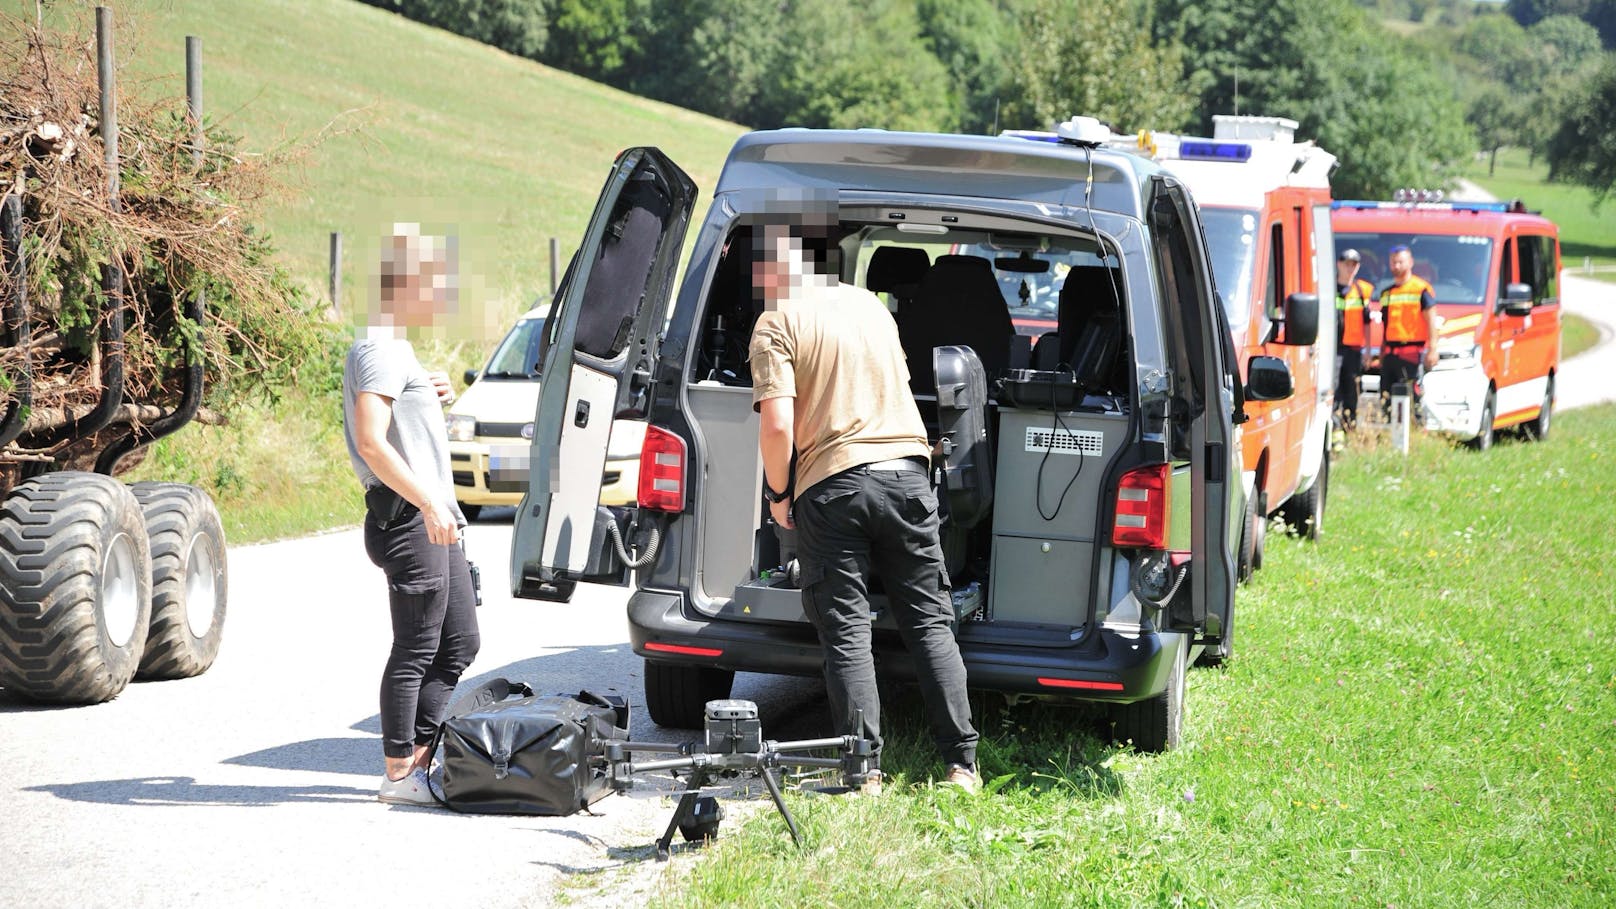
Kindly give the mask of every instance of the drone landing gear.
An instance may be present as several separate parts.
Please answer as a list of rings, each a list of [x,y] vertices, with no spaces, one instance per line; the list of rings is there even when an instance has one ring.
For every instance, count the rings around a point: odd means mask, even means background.
[[[692,775],[686,788],[681,794],[673,816],[663,834],[656,842],[656,856],[659,862],[670,859],[672,841],[676,830],[689,842],[705,842],[716,838],[725,813],[715,797],[699,795],[701,788],[709,782],[707,773],[698,771]],[[772,769],[765,768],[758,771],[777,810],[785,822],[795,845],[801,846],[800,832],[793,816],[783,799],[783,795]]]

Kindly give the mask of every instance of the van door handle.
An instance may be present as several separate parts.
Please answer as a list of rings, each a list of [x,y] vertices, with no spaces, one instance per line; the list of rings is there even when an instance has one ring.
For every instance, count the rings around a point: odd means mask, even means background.
[[[590,406],[589,402],[581,399],[577,404],[574,419],[575,426],[579,428],[585,428],[589,420]]]

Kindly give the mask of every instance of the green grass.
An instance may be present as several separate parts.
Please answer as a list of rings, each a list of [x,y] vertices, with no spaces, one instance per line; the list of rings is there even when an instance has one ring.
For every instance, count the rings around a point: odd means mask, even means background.
[[[563,265],[578,241],[616,152],[633,145],[661,146],[709,193],[741,127],[598,85],[350,0],[131,0],[114,4],[122,85],[146,98],[183,95],[184,36],[202,37],[206,116],[243,136],[247,151],[291,153],[297,163],[285,173],[287,187],[261,215],[288,266],[303,286],[325,298],[329,232],[344,234],[343,317],[351,319],[370,298],[368,275],[382,235],[400,220],[459,235],[462,264],[462,319],[452,340],[421,347],[423,363],[457,374],[480,362],[517,314],[550,289],[549,238],[559,238]],[[244,542],[306,533],[358,520],[357,491],[341,440],[340,417],[319,388],[286,393],[282,402],[236,412],[225,429],[193,426],[159,443],[131,478],[195,482],[216,496],[233,541]],[[52,25],[79,22],[86,40],[94,40],[88,4],[56,3],[46,13]],[[0,8],[33,17],[33,2],[0,0]]]
[[[1484,162],[1473,180],[1501,200],[1522,199],[1531,210],[1539,210],[1559,226],[1563,270],[1567,274],[1581,275],[1585,258],[1591,259],[1593,265],[1616,268],[1616,211],[1609,203],[1595,210],[1592,191],[1580,186],[1547,182],[1548,166],[1540,158],[1534,165],[1525,149],[1508,148],[1499,151],[1496,174],[1488,176]],[[1616,269],[1594,273],[1599,280],[1616,281]]]
[[[1101,741],[1080,711],[1048,706],[978,710],[984,771],[998,791],[973,798],[929,785],[940,770],[911,697],[890,711],[887,766],[906,784],[878,799],[790,797],[805,830],[805,848],[794,850],[777,819],[764,814],[723,835],[687,879],[660,895],[659,906],[1603,906],[1616,891],[1616,625],[1609,592],[1616,555],[1606,504],[1616,492],[1616,407],[1566,413],[1544,444],[1511,441],[1480,455],[1422,436],[1406,458],[1381,445],[1360,445],[1337,462],[1327,537],[1318,545],[1270,534],[1267,564],[1239,597],[1240,654],[1225,669],[1191,672],[1184,748],[1162,756],[1137,755]]]
[[[1568,359],[1593,347],[1599,341],[1599,331],[1590,321],[1569,313],[1562,313],[1561,326],[1561,359]]]

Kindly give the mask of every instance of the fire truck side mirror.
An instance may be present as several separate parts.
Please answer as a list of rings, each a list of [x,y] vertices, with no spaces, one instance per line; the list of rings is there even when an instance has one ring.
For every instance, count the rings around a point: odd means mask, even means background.
[[[1305,293],[1293,293],[1286,298],[1283,315],[1284,329],[1281,343],[1291,346],[1312,346],[1317,340],[1319,320],[1319,302],[1317,294]]]
[[[1270,401],[1281,400],[1291,397],[1294,387],[1293,378],[1289,368],[1285,361],[1276,357],[1260,355],[1251,358],[1248,363],[1246,393],[1246,401]]]

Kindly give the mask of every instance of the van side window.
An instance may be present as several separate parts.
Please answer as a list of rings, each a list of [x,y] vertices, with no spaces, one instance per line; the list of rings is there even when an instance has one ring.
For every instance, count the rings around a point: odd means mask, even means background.
[[[1542,289],[1539,246],[1535,237],[1522,235],[1518,239],[1518,252],[1519,258],[1518,281],[1531,284],[1532,289],[1532,297],[1534,304],[1541,301]]]
[[[1558,268],[1556,244],[1554,237],[1538,235],[1522,238],[1523,251],[1529,246],[1534,248],[1532,275],[1533,297],[1534,306],[1558,302]]]
[[[1515,242],[1514,238],[1508,238],[1503,244],[1498,274],[1497,301],[1502,305],[1508,285],[1514,282],[1514,254]]]
[[[1270,254],[1270,268],[1265,297],[1265,311],[1269,320],[1277,320],[1281,314],[1281,304],[1285,296],[1284,292],[1285,276],[1284,233],[1282,225],[1276,222],[1271,227],[1271,234],[1269,246]]]

